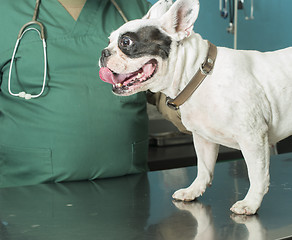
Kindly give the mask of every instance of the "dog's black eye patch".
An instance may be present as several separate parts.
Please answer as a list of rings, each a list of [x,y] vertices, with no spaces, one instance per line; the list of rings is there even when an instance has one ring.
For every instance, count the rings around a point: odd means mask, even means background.
[[[118,45],[122,52],[131,58],[138,58],[146,55],[159,56],[163,59],[167,58],[169,55],[171,43],[171,38],[164,34],[158,29],[151,26],[141,28],[141,29],[136,32],[127,32],[121,35],[118,41]]]

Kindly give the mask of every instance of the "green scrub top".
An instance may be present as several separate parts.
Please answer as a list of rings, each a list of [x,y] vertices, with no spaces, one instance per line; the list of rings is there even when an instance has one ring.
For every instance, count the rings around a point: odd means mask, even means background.
[[[0,0],[0,20],[1,24],[0,51],[0,78],[1,82],[0,103],[0,187],[20,185],[27,185],[48,182],[75,181],[118,176],[147,171],[148,133],[148,124],[145,95],[143,93],[128,97],[121,97],[113,95],[110,85],[101,81],[98,76],[98,61],[101,51],[108,43],[108,37],[110,33],[124,23],[122,18],[110,0],[88,0],[76,22],[57,0],[50,0],[42,1],[40,5],[38,19],[44,25],[46,34],[48,67],[47,84],[44,94],[39,98],[28,100],[12,96],[8,93],[8,75],[11,57],[18,33],[21,27],[32,19],[36,0],[9,1]],[[34,94],[39,94],[42,86],[44,66],[42,44],[36,31],[29,31],[22,39],[16,55],[11,77],[11,89],[15,94],[23,91]],[[139,18],[145,14],[149,7],[149,3],[143,0],[117,0],[118,4],[129,20]]]

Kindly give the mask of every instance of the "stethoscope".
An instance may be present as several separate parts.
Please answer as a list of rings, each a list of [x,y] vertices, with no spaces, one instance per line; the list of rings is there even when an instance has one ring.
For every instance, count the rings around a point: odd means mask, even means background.
[[[44,92],[46,84],[47,72],[47,59],[46,44],[44,27],[42,23],[36,20],[38,15],[40,2],[42,0],[36,0],[36,3],[32,21],[29,22],[23,25],[19,32],[17,39],[12,56],[10,64],[8,79],[8,91],[10,95],[17,97],[23,98],[27,100],[40,97]],[[11,87],[11,75],[16,53],[21,40],[25,33],[26,33],[31,30],[37,32],[43,45],[44,67],[44,71],[43,78],[42,87],[41,91],[37,94],[26,93],[25,91],[20,91],[22,92],[16,93],[12,92]],[[125,22],[129,22],[128,21],[123,12],[118,5],[115,0],[111,0],[112,3],[118,11],[121,16]],[[32,25],[38,25],[40,28],[40,30],[36,29],[38,28],[33,27],[27,28]]]
[[[32,21],[29,22],[23,25],[19,32],[17,39],[12,56],[10,64],[8,79],[8,90],[10,95],[26,99],[36,98],[40,97],[43,93],[45,89],[47,74],[47,62],[46,45],[44,28],[43,24],[38,21],[37,22],[37,18],[39,10],[40,0],[36,0],[36,3]],[[24,91],[17,93],[12,92],[11,87],[11,74],[16,53],[21,40],[25,33],[32,30],[37,32],[39,36],[43,46],[44,66],[44,71],[43,78],[42,87],[41,91],[37,94],[33,94],[27,93]],[[38,28],[33,27],[27,28],[32,25],[38,25],[40,28],[40,30],[36,29]]]
[[[238,3],[238,8],[239,10],[243,10],[244,12],[245,20],[253,20],[254,18],[254,1],[252,0],[250,0],[250,15],[249,17],[246,11],[244,0],[239,0]]]
[[[235,7],[237,4],[237,10],[243,10],[244,16],[245,16],[245,20],[253,20],[254,18],[254,0],[250,0],[250,16],[248,16],[246,11],[245,4],[244,0],[219,0],[219,9],[221,17],[225,19],[229,16],[229,25],[227,28],[227,32],[232,33],[233,35],[234,31],[235,11]],[[228,4],[229,6],[229,12],[228,9]]]
[[[245,20],[250,20],[254,19],[254,0],[250,0],[250,5],[251,3],[250,10],[250,16],[247,15],[245,8],[245,4],[244,0],[219,0],[219,8],[221,17],[225,19],[229,16],[229,25],[226,29],[228,33],[230,33],[234,35],[233,48],[237,50],[237,42],[238,22],[238,10],[244,10]],[[228,9],[228,4],[229,6],[229,12]]]

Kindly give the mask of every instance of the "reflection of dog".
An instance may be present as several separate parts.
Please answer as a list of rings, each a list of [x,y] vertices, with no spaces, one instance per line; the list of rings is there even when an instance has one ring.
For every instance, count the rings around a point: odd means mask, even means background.
[[[215,227],[216,223],[214,223],[213,218],[212,210],[209,206],[205,206],[201,203],[196,201],[190,202],[192,203],[173,201],[174,205],[180,210],[189,212],[197,222],[197,227],[195,232],[196,236],[192,240],[202,239],[207,240],[213,240],[218,239],[218,235],[222,239],[237,239],[236,235],[237,236],[242,236],[246,234],[246,239],[251,240],[262,240],[267,239],[267,233],[266,229],[262,226],[261,222],[257,215],[250,216],[233,214],[229,217],[233,220],[233,223],[226,224],[224,228],[220,227]],[[187,223],[180,219],[175,223],[177,224],[183,223],[183,226],[187,226]],[[246,227],[247,233],[244,228],[238,227],[242,224]],[[185,229],[191,232],[192,228],[189,227]],[[169,223],[168,228],[172,227]],[[175,217],[180,216],[177,213]],[[224,221],[224,217],[220,221]],[[170,239],[169,237],[164,239]],[[193,227],[194,231],[196,229]],[[180,225],[177,226],[180,227]]]
[[[260,206],[263,198],[269,187],[269,144],[273,144],[282,139],[292,134],[292,112],[290,108],[290,103],[292,99],[292,48],[273,52],[263,53],[255,51],[237,51],[218,46],[216,62],[212,71],[189,98],[180,108],[182,121],[186,128],[193,133],[194,142],[198,158],[198,174],[196,179],[188,188],[180,190],[174,193],[173,198],[185,201],[190,201],[200,196],[211,183],[219,144],[242,150],[248,169],[250,184],[250,188],[245,198],[235,203],[231,209],[236,214],[254,214]],[[209,50],[207,41],[203,40],[200,35],[194,33],[192,29],[199,12],[199,0],[177,0],[173,5],[171,0],[159,0],[150,10],[144,18],[127,23],[111,34],[109,46],[102,51],[100,75],[102,80],[113,84],[113,92],[118,95],[130,95],[141,91],[150,90],[154,92],[162,92],[174,99],[186,86],[190,80],[199,69]],[[214,64],[214,58],[207,61]]]
[[[240,224],[244,224],[247,229],[249,234],[248,239],[249,240],[255,239],[260,240],[267,239],[267,232],[265,228],[262,225],[257,215],[251,216],[233,215],[231,215],[231,218],[235,223]]]
[[[211,209],[212,208],[208,206],[204,206],[201,202],[194,201],[190,203],[183,202],[173,201],[174,205],[180,210],[189,212],[197,222],[197,229],[195,238],[192,240],[197,240],[201,239],[212,240],[216,239],[215,234],[215,230],[213,221],[213,217]]]

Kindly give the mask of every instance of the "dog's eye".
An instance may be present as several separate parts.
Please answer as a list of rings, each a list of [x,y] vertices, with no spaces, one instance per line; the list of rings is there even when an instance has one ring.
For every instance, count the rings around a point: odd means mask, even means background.
[[[121,38],[120,41],[120,46],[125,47],[131,46],[133,43],[133,42],[129,37],[125,36]]]

